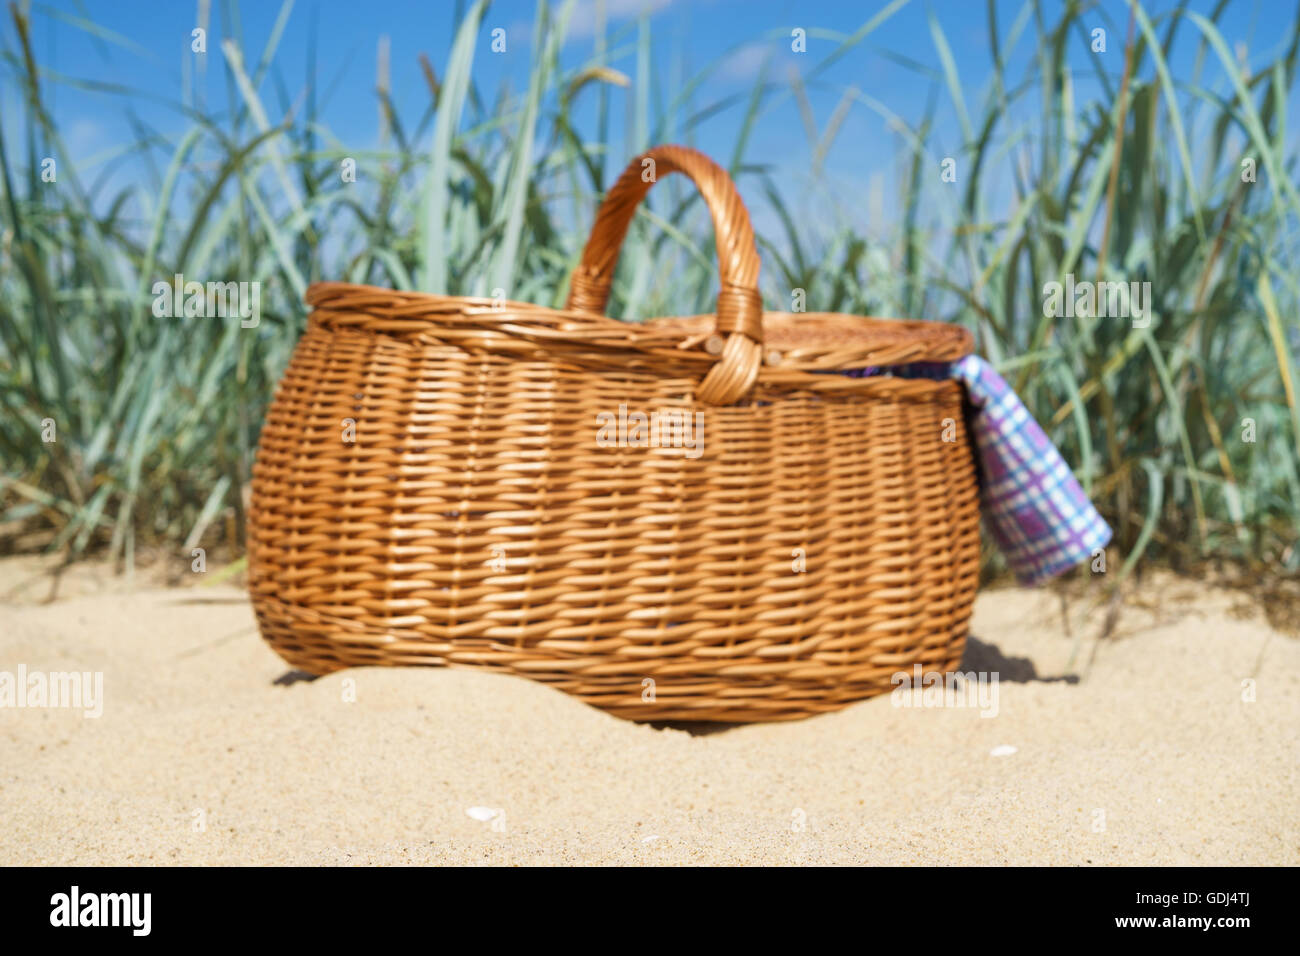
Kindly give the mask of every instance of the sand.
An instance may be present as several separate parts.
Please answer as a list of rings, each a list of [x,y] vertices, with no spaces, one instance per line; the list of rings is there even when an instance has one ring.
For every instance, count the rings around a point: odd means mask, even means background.
[[[978,599],[966,669],[1001,672],[996,717],[971,707],[901,708],[886,695],[825,716],[792,723],[712,729],[645,726],[614,719],[549,688],[513,677],[445,669],[358,669],[314,680],[298,679],[258,638],[246,596],[235,586],[163,588],[153,580],[70,575],[49,604],[50,583],[29,560],[0,560],[0,671],[101,671],[103,716],[52,708],[0,708],[0,864],[1194,864],[1300,864],[1300,640],[1272,630],[1259,607],[1240,595],[1169,577],[1147,582],[1130,592],[1111,638],[1095,642],[1104,614],[1078,595],[1068,602],[1049,590],[988,589]],[[1061,679],[1073,651],[1081,679]]]

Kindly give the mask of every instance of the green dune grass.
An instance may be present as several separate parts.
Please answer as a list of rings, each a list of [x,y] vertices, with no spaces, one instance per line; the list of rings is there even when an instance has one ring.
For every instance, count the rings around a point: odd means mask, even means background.
[[[699,124],[725,109],[744,120],[728,164],[751,206],[765,206],[763,291],[769,307],[787,309],[795,289],[805,290],[809,310],[931,318],[966,325],[1047,428],[1118,533],[1111,559],[1127,574],[1143,556],[1181,564],[1225,557],[1294,572],[1300,501],[1296,244],[1300,207],[1285,122],[1300,38],[1293,23],[1276,62],[1247,76],[1215,27],[1227,0],[1208,18],[1184,10],[1154,18],[1137,6],[1122,77],[1096,63],[1101,98],[1080,101],[1061,47],[1086,41],[1085,4],[1026,3],[1011,23],[998,22],[989,4],[991,83],[975,92],[959,77],[939,20],[930,29],[943,74],[928,79],[960,118],[940,147],[933,114],[898,118],[881,99],[850,87],[824,128],[817,128],[804,87],[832,62],[861,52],[870,32],[906,2],[898,0],[845,36],[799,80],[765,72],[749,94],[710,101],[712,65],[679,87],[652,71],[649,23],[597,39],[591,60],[563,69],[558,54],[571,4],[539,7],[528,88],[489,95],[474,82],[483,3],[468,6],[446,64],[422,63],[429,101],[421,116],[398,116],[382,83],[376,94],[386,133],[379,150],[350,150],[317,120],[315,90],[302,101],[265,101],[289,5],[263,51],[214,41],[208,62],[223,72],[239,108],[217,115],[183,102],[189,130],[168,142],[157,193],[133,188],[111,196],[79,169],[47,104],[58,78],[40,67],[23,13],[10,7],[17,43],[3,52],[3,80],[22,92],[22,123],[0,125],[0,457],[0,548],[107,552],[130,561],[145,546],[187,557],[194,545],[240,553],[245,532],[243,498],[261,419],[306,316],[301,294],[310,282],[329,278],[462,295],[504,290],[509,298],[559,306],[607,175],[642,147],[666,139],[690,143]],[[816,199],[819,167],[850,110],[870,110],[893,122],[902,214],[891,227],[869,231],[846,215],[812,216],[749,141],[772,105],[794,99],[805,117]],[[610,313],[634,318],[710,311],[717,281],[708,216],[687,183],[674,176],[641,211],[625,246]],[[196,280],[261,282],[261,321],[252,329],[233,319],[155,318],[152,285],[179,273]],[[1044,286],[1065,279],[1150,284],[1149,324],[1114,318],[1044,316]],[[1195,45],[1198,74],[1173,77],[1166,62],[1173,43]],[[1037,54],[1010,67],[1001,53],[1023,34],[1033,38]],[[144,130],[120,155],[144,155],[158,147],[157,134]],[[609,114],[627,107],[622,142],[611,141]],[[1202,66],[1230,79],[1230,89],[1203,87]],[[42,157],[57,159],[57,187],[41,180]],[[963,171],[955,185],[940,182],[946,155]],[[992,201],[994,178],[1013,181],[1008,202]],[[1256,182],[1242,182],[1242,158],[1254,160]],[[345,158],[358,164],[355,184],[339,174]],[[574,118],[579,104],[596,120],[579,128]],[[1191,122],[1216,134],[1189,142]],[[104,30],[103,43],[130,43]],[[25,141],[3,141],[17,127]]]

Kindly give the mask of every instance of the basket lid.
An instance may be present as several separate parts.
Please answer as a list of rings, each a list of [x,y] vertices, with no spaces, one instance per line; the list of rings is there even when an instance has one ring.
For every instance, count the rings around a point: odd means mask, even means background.
[[[971,354],[974,339],[964,327],[940,322],[867,317],[836,313],[763,312],[764,344],[771,364],[840,369],[931,361],[952,361]],[[648,319],[645,327],[679,336],[683,348],[714,334],[716,321],[713,315]]]
[[[555,346],[567,344],[587,350],[606,348],[625,354],[630,350],[711,363],[721,342],[714,314],[654,318],[641,322],[619,320],[604,315],[473,297],[444,296],[343,283],[316,283],[309,289],[305,300],[316,308],[315,320],[329,328],[350,328],[404,339],[432,337],[470,347],[505,348],[507,337]],[[974,340],[964,327],[939,322],[868,317],[834,313],[763,313],[764,365],[820,371],[955,360],[971,353]]]

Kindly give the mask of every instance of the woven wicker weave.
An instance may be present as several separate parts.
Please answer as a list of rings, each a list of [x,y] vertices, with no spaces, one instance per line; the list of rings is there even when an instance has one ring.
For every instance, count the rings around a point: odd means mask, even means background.
[[[457,665],[487,667],[545,682],[625,718],[733,721],[781,720],[832,710],[886,689],[898,671],[951,671],[960,660],[977,581],[978,511],[975,469],[956,382],[827,374],[848,369],[960,357],[970,352],[970,335],[955,326],[821,314],[763,314],[757,289],[758,259],[747,214],[725,172],[698,152],[662,146],[635,160],[602,205],[564,310],[331,283],[309,289],[310,321],[282,380],[262,431],[253,480],[250,588],[262,634],[289,664],[317,674],[357,665]],[[649,183],[642,180],[643,159],[654,159],[657,177],[680,171],[696,182],[713,214],[722,282],[717,315],[627,323],[602,316],[621,240]],[[701,447],[642,447],[598,441],[598,415],[616,416],[623,412],[701,414]]]

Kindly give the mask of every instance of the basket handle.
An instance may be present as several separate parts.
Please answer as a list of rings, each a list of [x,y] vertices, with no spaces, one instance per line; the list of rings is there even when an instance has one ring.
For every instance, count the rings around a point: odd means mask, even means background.
[[[727,172],[702,153],[683,146],[655,146],[633,160],[608,192],[599,209],[580,262],[572,275],[567,309],[603,314],[622,243],[637,207],[659,176],[676,172],[684,174],[696,184],[710,211],[714,225],[721,283],[717,300],[715,331],[725,337],[717,360],[695,390],[698,400],[719,406],[735,402],[751,389],[762,363],[763,321],[762,299],[758,290],[759,259],[749,216]]]

